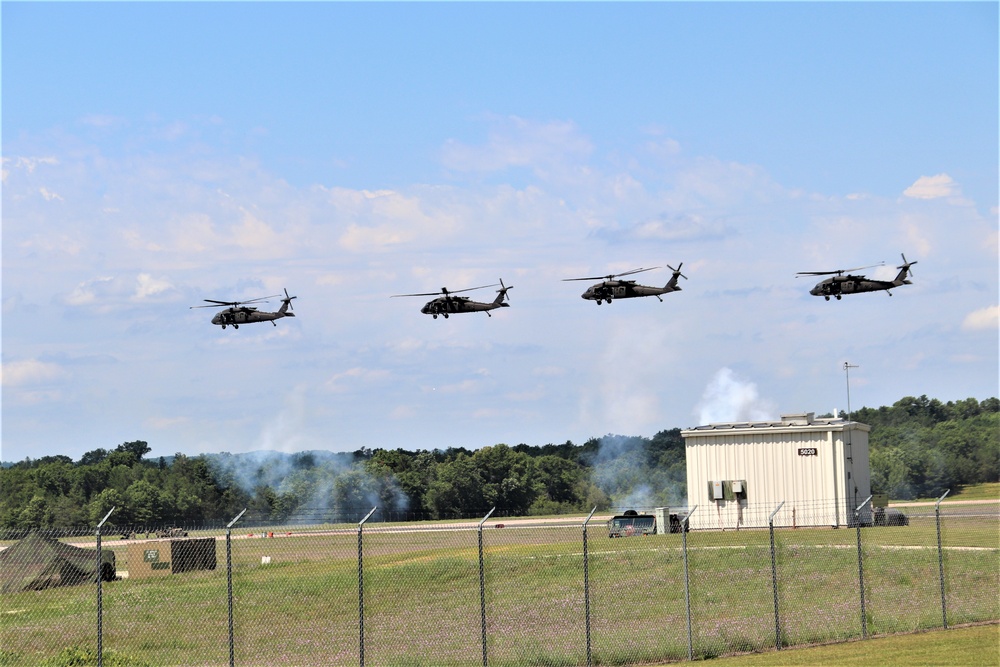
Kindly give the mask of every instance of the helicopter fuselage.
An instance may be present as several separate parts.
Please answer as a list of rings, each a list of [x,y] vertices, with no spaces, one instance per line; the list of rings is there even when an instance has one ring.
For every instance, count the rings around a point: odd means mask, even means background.
[[[839,301],[843,295],[869,292],[884,291],[891,296],[891,289],[904,285],[912,284],[908,277],[910,273],[910,268],[916,261],[910,262],[906,260],[905,255],[901,254],[904,263],[896,268],[900,270],[893,280],[883,280],[871,279],[861,275],[852,275],[846,272],[870,267],[859,267],[852,269],[816,272],[800,272],[796,275],[831,275],[831,277],[822,280],[809,291],[812,296],[823,296],[828,302],[832,296]]]
[[[426,303],[421,309],[421,313],[432,315],[435,319],[440,315],[446,318],[451,314],[471,312],[485,312],[502,307],[509,307],[509,303],[496,301],[488,303],[474,301],[467,297],[458,297],[450,296],[436,298]]]
[[[676,284],[676,278],[663,287],[658,287],[639,285],[635,281],[609,280],[590,286],[580,297],[586,300],[595,301],[599,305],[603,302],[611,303],[613,299],[633,298],[637,297],[658,296],[681,290]]]
[[[245,324],[272,321],[286,317],[294,317],[294,313],[286,311],[271,312],[261,311],[254,308],[240,307],[232,307],[217,313],[212,320],[212,324],[220,326],[224,329],[228,326],[232,326],[237,329],[240,324]]]
[[[904,278],[891,281],[870,279],[863,276],[844,275],[828,278],[818,283],[810,290],[810,294],[816,296],[823,296],[827,301],[832,297],[839,300],[842,295],[881,291],[886,291],[891,295],[890,290],[898,286],[912,284],[909,280]]]

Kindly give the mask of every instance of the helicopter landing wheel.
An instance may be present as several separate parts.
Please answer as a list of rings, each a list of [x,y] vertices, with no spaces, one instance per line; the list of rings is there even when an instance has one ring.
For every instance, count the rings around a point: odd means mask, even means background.
[[[437,319],[438,317],[438,315],[437,314],[433,314],[433,319]]]
[[[825,300],[828,301],[830,300],[830,297],[829,296],[825,296]]]
[[[836,298],[837,300],[841,300],[841,295],[837,295]]]
[[[449,317],[450,316],[446,313],[442,315],[445,317],[443,318],[448,319]]]
[[[232,325],[234,329],[238,329],[240,325],[234,324]]]

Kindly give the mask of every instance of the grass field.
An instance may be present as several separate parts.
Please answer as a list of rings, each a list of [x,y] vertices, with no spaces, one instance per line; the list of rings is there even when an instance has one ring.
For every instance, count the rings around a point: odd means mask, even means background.
[[[958,501],[975,500],[996,500],[1000,499],[1000,482],[994,482],[960,487],[950,492],[945,498],[943,503]],[[929,501],[936,501],[938,498],[928,498],[920,500]]]
[[[466,665],[482,663],[482,627],[485,622],[490,665],[582,665],[587,659],[586,609],[589,604],[591,649],[594,665],[625,665],[687,659],[688,651],[682,535],[610,540],[595,526],[587,540],[589,589],[584,593],[582,532],[578,526],[492,529],[483,532],[486,615],[481,613],[477,530],[412,530],[412,526],[379,524],[363,533],[364,650],[367,663],[381,665]],[[270,539],[240,537],[232,541],[235,657],[240,665],[354,665],[360,658],[358,535],[354,527],[320,527]],[[105,648],[148,665],[228,665],[228,613],[224,542],[218,542],[219,569],[157,578],[132,578],[103,584],[103,640]],[[700,531],[687,534],[693,653],[700,659],[741,651],[774,651],[776,635],[768,530]],[[850,640],[862,635],[855,529],[776,530],[780,639],[783,646]],[[941,628],[942,614],[936,527],[932,516],[914,516],[907,527],[862,529],[866,630],[870,636]],[[96,589],[92,585],[2,596],[0,606],[4,639],[0,657],[1,665],[39,665],[67,647],[96,645]],[[941,529],[949,625],[1000,620],[1000,528],[995,507],[969,516],[949,516]],[[126,549],[110,540],[121,570],[129,570]]]
[[[789,649],[778,652],[720,658],[706,663],[706,667],[907,667],[993,667],[1000,664],[1000,625],[990,624],[876,638],[868,641],[855,641],[829,645]]]

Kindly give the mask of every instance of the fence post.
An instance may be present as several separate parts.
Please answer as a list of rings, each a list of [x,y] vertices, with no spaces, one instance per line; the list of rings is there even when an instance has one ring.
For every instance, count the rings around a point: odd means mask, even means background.
[[[688,650],[688,661],[693,660],[693,647],[692,620],[690,596],[689,573],[688,553],[687,544],[687,535],[689,528],[689,520],[699,505],[695,505],[688,513],[684,520],[681,527],[684,568],[684,585],[686,609]]]
[[[229,660],[230,667],[234,667],[235,661],[234,627],[232,571],[231,542],[231,530],[233,526],[246,512],[248,508],[244,508],[226,527],[226,551],[227,585],[228,625],[228,638]]]
[[[112,507],[96,527],[97,572],[97,663],[98,667],[103,667],[103,639],[102,616],[102,575],[103,571],[102,552],[102,527],[109,517],[115,511],[116,507]]]
[[[939,573],[941,597],[941,602],[943,625],[944,629],[948,629],[946,606],[946,597],[944,573],[943,562],[943,554],[941,534],[940,511],[940,504],[950,492],[949,488],[938,500],[935,505],[935,510],[939,567]]]
[[[583,537],[583,555],[584,577],[585,617],[586,649],[586,661],[587,667],[592,667],[591,638],[590,606],[589,589],[589,570],[587,530],[588,524],[596,511],[597,506],[595,506],[584,522],[582,527]]]
[[[478,541],[479,573],[481,625],[482,659],[484,667],[488,666],[486,610],[485,587],[484,554],[483,541],[483,525],[496,509],[495,505],[480,522],[478,526]]]
[[[364,590],[363,567],[363,548],[362,533],[363,525],[377,509],[377,505],[358,523],[358,580],[359,602],[359,658],[360,666],[364,667],[365,662],[364,647]]]
[[[862,551],[861,542],[861,529],[860,512],[863,507],[870,502],[872,498],[871,494],[863,503],[856,508],[855,513],[855,519],[857,535],[858,576],[860,596],[861,623],[863,639],[867,639],[867,622],[866,615]]]
[[[768,519],[770,538],[770,545],[773,595],[774,609],[776,650],[781,650],[781,638],[779,608],[779,602],[777,580],[776,556],[774,532],[773,518],[785,503],[782,501],[771,514]]]

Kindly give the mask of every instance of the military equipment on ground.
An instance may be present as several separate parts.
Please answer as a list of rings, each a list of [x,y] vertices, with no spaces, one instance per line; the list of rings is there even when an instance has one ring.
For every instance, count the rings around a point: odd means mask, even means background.
[[[187,537],[189,533],[181,528],[172,527],[157,531],[155,534],[157,538],[168,538]]]
[[[640,536],[652,535],[656,533],[656,519],[654,515],[640,514],[633,510],[628,510],[624,514],[614,516],[608,520],[608,526],[609,538]]]

